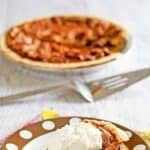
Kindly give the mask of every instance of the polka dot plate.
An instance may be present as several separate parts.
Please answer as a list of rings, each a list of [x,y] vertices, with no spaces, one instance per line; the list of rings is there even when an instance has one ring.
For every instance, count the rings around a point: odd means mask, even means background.
[[[57,129],[62,127],[67,124],[73,124],[79,122],[83,119],[85,119],[85,117],[61,117],[50,120],[47,120],[39,122],[38,123],[27,126],[21,129],[12,135],[7,139],[2,146],[1,150],[46,150],[47,148],[47,144],[49,140],[51,137],[51,132]],[[126,132],[130,139],[129,141],[125,143],[129,150],[149,150],[149,149],[145,142],[135,133],[129,129],[126,128],[119,125],[115,124]],[[101,119],[87,118],[90,119],[99,120]]]

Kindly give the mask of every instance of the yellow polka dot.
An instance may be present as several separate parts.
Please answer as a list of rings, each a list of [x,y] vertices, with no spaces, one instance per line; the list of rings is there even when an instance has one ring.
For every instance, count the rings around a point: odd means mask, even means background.
[[[149,146],[150,144],[150,132],[141,132],[139,133],[142,138],[146,141]]]
[[[43,120],[48,119],[52,119],[58,117],[58,113],[54,111],[49,109],[46,109],[42,111],[41,113],[42,119],[45,119]]]

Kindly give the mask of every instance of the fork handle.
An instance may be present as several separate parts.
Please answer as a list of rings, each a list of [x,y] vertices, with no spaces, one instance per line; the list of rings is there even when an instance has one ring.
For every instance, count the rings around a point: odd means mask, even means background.
[[[22,99],[28,97],[39,94],[45,93],[50,91],[53,90],[64,87],[66,87],[66,84],[63,83],[63,84],[49,86],[44,88],[36,89],[31,91],[27,91],[15,94],[2,97],[0,97],[0,104],[5,104],[14,102]]]

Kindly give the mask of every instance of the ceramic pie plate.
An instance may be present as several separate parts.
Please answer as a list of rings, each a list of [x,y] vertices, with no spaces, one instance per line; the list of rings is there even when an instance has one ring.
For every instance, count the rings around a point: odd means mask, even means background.
[[[55,119],[42,121],[31,125],[29,125],[21,129],[9,137],[2,146],[1,150],[46,150],[47,148],[47,144],[49,140],[51,137],[51,132],[66,125],[66,124],[79,122],[80,121],[83,119],[92,119],[100,121],[102,121],[103,120],[93,118],[77,117],[61,117]],[[126,147],[127,146],[129,150],[149,150],[148,146],[146,144],[138,135],[129,129],[128,129],[125,127],[112,123],[114,124],[126,132],[129,137],[130,140],[127,142],[125,142]]]
[[[65,71],[76,70],[87,69],[102,65],[110,62],[115,60],[119,58],[127,52],[131,46],[132,40],[131,35],[122,27],[123,32],[125,40],[125,43],[123,48],[118,52],[112,53],[111,55],[107,56],[104,57],[99,59],[88,61],[79,62],[71,63],[54,63],[40,62],[28,59],[29,58],[24,58],[17,54],[7,47],[6,42],[6,36],[7,30],[0,38],[0,49],[2,53],[3,54],[10,60],[14,62],[23,66],[25,66],[29,68],[40,70],[49,71]],[[118,25],[120,25],[114,21],[109,21],[114,23]],[[39,19],[35,19],[33,20],[37,20]]]

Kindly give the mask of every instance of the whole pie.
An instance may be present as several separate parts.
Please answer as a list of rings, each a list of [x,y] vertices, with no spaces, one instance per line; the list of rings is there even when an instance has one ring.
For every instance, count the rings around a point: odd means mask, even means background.
[[[37,67],[49,68],[60,69],[84,67],[100,64],[108,61],[114,59],[120,55],[126,44],[126,34],[123,28],[116,24],[102,19],[92,17],[78,16],[54,16],[52,17],[46,18],[30,21],[10,28],[5,35],[1,38],[1,48],[4,53],[12,59],[16,61],[21,63],[26,64]]]

